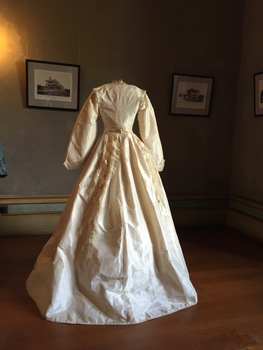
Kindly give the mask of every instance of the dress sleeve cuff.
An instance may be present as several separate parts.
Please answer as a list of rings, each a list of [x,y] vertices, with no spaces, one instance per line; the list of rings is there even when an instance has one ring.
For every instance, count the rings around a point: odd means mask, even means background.
[[[68,159],[65,159],[63,162],[63,164],[66,168],[68,170],[73,170],[79,168],[80,164],[78,163],[79,164],[70,163]]]
[[[158,164],[157,168],[159,172],[163,171],[165,164],[165,160],[164,159]]]

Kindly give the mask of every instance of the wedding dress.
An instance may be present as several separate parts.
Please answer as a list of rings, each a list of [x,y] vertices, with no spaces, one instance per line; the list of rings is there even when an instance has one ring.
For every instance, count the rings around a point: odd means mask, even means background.
[[[158,132],[154,111],[146,92],[133,85],[129,85],[121,81],[116,81],[94,89],[83,106],[72,132],[64,163],[67,169],[74,169],[83,164],[83,170],[71,194],[54,233],[41,252],[27,282],[28,293],[36,303],[43,317],[54,322],[85,324],[131,324],[138,323],[169,314],[197,303],[197,294],[191,282],[174,226],[167,199],[158,171],[162,171],[164,164],[162,148]],[[98,115],[102,118],[105,128],[97,143],[96,138]],[[132,128],[136,115],[139,123],[140,139],[133,133]]]

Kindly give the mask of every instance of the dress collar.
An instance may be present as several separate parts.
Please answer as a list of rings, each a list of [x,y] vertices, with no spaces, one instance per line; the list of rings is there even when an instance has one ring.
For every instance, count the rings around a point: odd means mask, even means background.
[[[122,79],[118,80],[113,80],[112,83],[124,84],[122,83],[124,83]]]

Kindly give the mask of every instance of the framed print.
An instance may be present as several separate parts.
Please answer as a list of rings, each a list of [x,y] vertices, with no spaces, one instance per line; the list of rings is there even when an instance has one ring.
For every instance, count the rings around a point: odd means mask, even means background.
[[[263,116],[263,72],[259,73],[254,74],[254,115],[257,116]]]
[[[80,71],[80,65],[75,65],[58,63],[32,60],[26,60],[26,101],[27,107],[52,109],[69,110],[75,111],[79,110],[79,93]]]
[[[200,76],[194,75],[190,75],[178,74],[174,73],[173,75],[170,108],[170,114],[178,115],[199,116],[204,116],[208,117],[210,115],[211,101],[214,81],[213,77]]]

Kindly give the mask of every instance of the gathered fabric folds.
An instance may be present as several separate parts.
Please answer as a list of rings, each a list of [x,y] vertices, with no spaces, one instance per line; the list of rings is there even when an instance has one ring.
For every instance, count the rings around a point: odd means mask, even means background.
[[[76,324],[121,325],[138,323],[169,314],[193,305],[197,303],[197,294],[190,280],[183,254],[177,237],[167,199],[158,171],[162,170],[164,166],[163,153],[153,108],[146,92],[135,86],[118,81],[94,89],[82,108],[72,132],[64,163],[67,169],[75,169],[82,165],[83,169],[74,187],[54,233],[42,250],[27,281],[27,291],[36,303],[43,317],[50,321]],[[103,133],[97,140],[97,117],[102,118],[105,127]],[[133,133],[132,129],[136,116],[139,122],[140,138]]]

